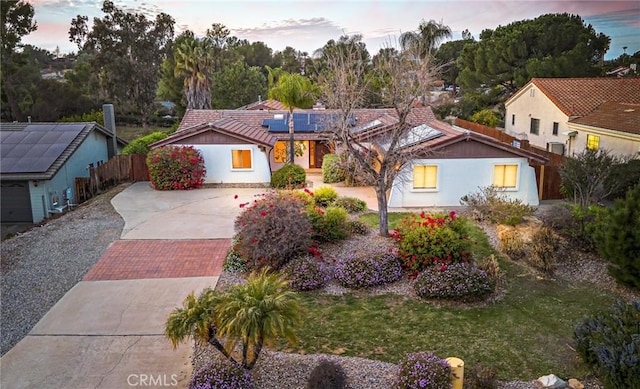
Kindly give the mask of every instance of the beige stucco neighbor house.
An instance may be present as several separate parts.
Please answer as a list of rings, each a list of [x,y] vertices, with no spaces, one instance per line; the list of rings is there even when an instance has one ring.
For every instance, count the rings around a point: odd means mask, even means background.
[[[640,99],[640,78],[534,78],[519,90],[505,102],[505,132],[523,139],[528,139],[531,144],[560,154],[571,155],[582,152],[586,149],[605,149],[615,154],[622,155],[637,154],[640,150],[640,122],[638,118]]]

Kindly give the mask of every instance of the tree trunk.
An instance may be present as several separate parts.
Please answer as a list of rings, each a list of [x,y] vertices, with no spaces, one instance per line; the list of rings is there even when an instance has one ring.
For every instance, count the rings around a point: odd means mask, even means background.
[[[379,235],[383,237],[388,237],[388,213],[386,197],[386,192],[385,188],[375,187],[376,195],[378,204],[379,214]]]
[[[290,158],[289,156],[289,161],[292,165],[294,162],[294,158],[295,154],[294,147],[294,127],[293,114],[293,110],[290,110],[289,119],[289,135],[290,137],[289,152]]]
[[[215,347],[215,348],[219,351],[230,361],[236,365],[240,365],[239,364],[230,354],[224,347],[220,342],[215,335],[215,328],[210,327],[209,330],[209,338],[208,343]]]
[[[251,370],[255,365],[256,361],[257,362],[258,358],[263,346],[263,340],[262,336],[260,336],[254,350],[253,357],[252,361],[249,361],[246,367],[247,370]]]

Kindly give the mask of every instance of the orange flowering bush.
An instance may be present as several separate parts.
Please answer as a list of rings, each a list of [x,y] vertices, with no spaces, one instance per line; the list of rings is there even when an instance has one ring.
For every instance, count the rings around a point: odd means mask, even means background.
[[[150,179],[153,187],[158,190],[187,190],[201,188],[204,182],[206,171],[203,158],[199,151],[191,146],[165,146],[152,150],[147,156],[147,164],[149,168]]]

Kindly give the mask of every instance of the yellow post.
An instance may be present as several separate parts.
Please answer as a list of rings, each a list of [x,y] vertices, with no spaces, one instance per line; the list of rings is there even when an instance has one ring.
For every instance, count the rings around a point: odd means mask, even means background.
[[[445,359],[449,364],[451,368],[451,377],[452,389],[463,389],[464,367],[464,363],[461,359],[454,357],[450,357]]]

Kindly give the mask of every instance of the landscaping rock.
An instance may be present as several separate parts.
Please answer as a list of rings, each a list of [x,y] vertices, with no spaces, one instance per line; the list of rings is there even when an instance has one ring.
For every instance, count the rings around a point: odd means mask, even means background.
[[[567,383],[563,380],[553,374],[549,374],[538,378],[535,382],[536,388],[543,389],[556,389],[567,388]]]
[[[585,387],[581,382],[576,379],[572,379],[574,378],[568,380],[568,384],[569,388],[574,389],[584,389]]]

